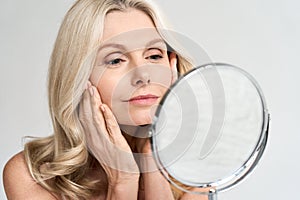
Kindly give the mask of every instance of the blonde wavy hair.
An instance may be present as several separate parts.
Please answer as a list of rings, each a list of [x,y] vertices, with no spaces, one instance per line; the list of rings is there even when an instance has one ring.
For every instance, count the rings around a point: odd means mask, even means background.
[[[188,58],[175,42],[162,30],[166,30],[155,8],[146,1],[142,0],[77,0],[67,13],[61,25],[54,47],[49,64],[48,81],[48,99],[50,115],[52,120],[53,128],[53,134],[44,138],[37,138],[25,144],[24,151],[27,164],[30,172],[32,176],[42,187],[64,199],[88,199],[100,192],[99,189],[105,180],[95,181],[93,178],[86,175],[89,169],[93,167],[97,161],[88,151],[85,141],[85,137],[80,123],[77,109],[87,82],[92,72],[93,66],[84,64],[91,53],[100,42],[103,30],[104,19],[107,13],[117,10],[120,11],[125,11],[129,8],[137,9],[146,13],[153,21],[158,31],[170,47],[176,51],[178,58],[177,66],[179,74],[183,74],[190,70],[192,66]],[[180,197],[182,193],[174,188],[173,191],[176,199]]]

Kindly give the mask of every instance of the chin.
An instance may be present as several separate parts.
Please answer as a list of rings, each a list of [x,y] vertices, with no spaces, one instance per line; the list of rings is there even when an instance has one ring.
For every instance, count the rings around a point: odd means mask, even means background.
[[[142,110],[137,110],[136,112],[132,112],[131,115],[132,118],[135,124],[138,125],[152,124],[155,114],[156,108],[157,108],[156,106],[154,107]]]
[[[131,113],[130,117],[131,119],[131,123],[130,125],[140,126],[141,125],[151,124],[153,121],[154,114],[153,116],[149,110],[146,111],[143,111]]]
[[[155,106],[151,106],[153,107],[135,108],[119,109],[115,109],[116,112],[114,112],[115,115],[119,124],[135,126],[138,126],[148,124],[152,124],[155,113],[157,107]]]
[[[128,120],[129,124],[127,125],[141,126],[139,125],[151,124],[153,120],[152,121],[152,116],[149,115],[149,111],[148,113],[141,114],[135,115],[137,114],[134,114],[130,116],[130,120]]]
[[[143,125],[152,124],[153,119],[152,121],[152,119],[145,120],[147,119],[143,120],[139,120],[134,122],[135,124],[135,125],[139,126]]]

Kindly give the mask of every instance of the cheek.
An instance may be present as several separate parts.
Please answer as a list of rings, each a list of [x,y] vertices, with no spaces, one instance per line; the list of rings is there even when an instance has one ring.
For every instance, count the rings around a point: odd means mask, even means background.
[[[164,98],[163,97],[166,93],[168,89],[169,88],[162,88],[161,91],[162,97],[160,98]]]
[[[100,97],[103,103],[107,105],[111,108],[112,103],[113,91],[115,87],[116,83],[115,79],[112,77],[106,75],[108,74],[103,74],[103,76],[101,77],[96,85],[97,88],[100,95]]]
[[[111,106],[111,102],[110,104],[112,96],[110,92],[111,91],[108,85],[105,87],[103,87],[102,83],[100,86],[100,83],[97,87],[98,91],[100,95],[100,97],[102,101],[102,103],[103,103],[109,106],[110,108]]]

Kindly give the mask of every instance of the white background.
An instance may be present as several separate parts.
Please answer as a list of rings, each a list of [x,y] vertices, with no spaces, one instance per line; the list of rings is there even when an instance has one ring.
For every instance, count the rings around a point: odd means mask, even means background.
[[[191,38],[205,49],[213,61],[229,63],[243,68],[255,77],[264,92],[271,115],[270,135],[266,150],[254,173],[232,190],[219,194],[219,199],[223,200],[284,199],[296,199],[300,176],[300,163],[299,156],[300,134],[299,121],[300,105],[300,61],[300,2],[296,0],[229,0],[225,1],[217,0],[179,1],[165,0],[157,1],[159,6],[173,26],[175,30]],[[59,26],[65,13],[74,1],[70,0],[31,0],[21,1],[1,0],[0,13],[0,125],[0,166],[2,171],[5,163],[13,155],[22,149],[22,137],[27,135],[44,136],[51,133],[51,125],[48,114],[46,91],[46,81],[48,62]],[[6,199],[1,181],[0,199]]]

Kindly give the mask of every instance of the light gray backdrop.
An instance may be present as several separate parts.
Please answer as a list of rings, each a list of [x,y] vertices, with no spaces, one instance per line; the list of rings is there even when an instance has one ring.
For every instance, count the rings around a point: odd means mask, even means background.
[[[296,0],[249,0],[245,1],[233,0],[223,1],[219,0],[177,1],[168,0],[157,1],[169,21],[173,24],[175,30],[191,38],[205,49],[214,62],[224,62],[238,66],[244,69],[254,76],[263,89],[271,115],[271,122],[270,135],[266,151],[254,173],[235,188],[218,196],[222,200],[285,199],[297,199],[298,180],[300,179],[300,162],[299,157],[300,129],[298,125],[300,109],[300,64],[299,60],[300,44],[300,2]],[[44,136],[51,133],[51,126],[48,113],[46,93],[46,77],[49,58],[58,29],[64,14],[74,1],[70,0],[33,0],[21,1],[1,0],[0,15],[0,129],[1,136],[0,143],[0,164],[2,172],[5,163],[13,155],[22,149],[22,137],[27,135]],[[1,181],[0,199],[6,199]]]

